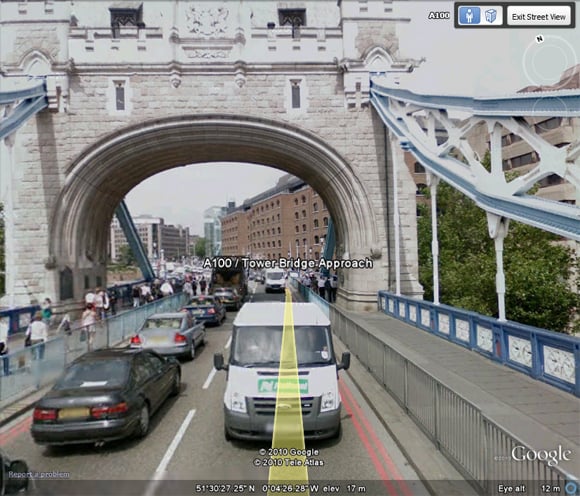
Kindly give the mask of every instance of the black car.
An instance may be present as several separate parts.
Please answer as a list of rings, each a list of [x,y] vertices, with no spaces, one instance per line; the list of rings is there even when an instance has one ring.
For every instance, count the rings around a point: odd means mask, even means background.
[[[106,349],[88,353],[69,365],[54,387],[35,405],[31,430],[32,437],[37,444],[56,445],[106,442],[133,436],[143,437],[149,432],[150,418],[170,395],[178,395],[181,387],[181,368],[178,361],[170,357],[165,358],[150,350],[130,349]]]
[[[241,298],[236,289],[230,288],[220,287],[213,290],[213,294],[215,297],[219,297],[227,309],[230,310],[239,311],[243,303]]]
[[[191,298],[192,299],[183,309],[189,311],[196,320],[217,325],[221,325],[226,318],[226,309],[219,297],[213,295],[207,296],[202,295]]]

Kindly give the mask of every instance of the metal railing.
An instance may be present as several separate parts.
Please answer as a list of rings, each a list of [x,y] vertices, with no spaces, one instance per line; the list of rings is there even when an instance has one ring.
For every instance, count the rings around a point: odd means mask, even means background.
[[[529,488],[531,483],[540,488],[541,484],[564,487],[568,481],[577,481],[578,474],[571,475],[558,466],[549,466],[549,460],[533,460],[515,461],[511,455],[513,449],[521,445],[526,451],[532,448],[489,418],[475,405],[436,379],[421,367],[385,343],[377,336],[366,330],[335,306],[330,304],[297,281],[291,281],[293,285],[307,301],[312,301],[329,314],[333,332],[402,407],[418,426],[466,479],[482,494],[498,494],[498,484],[517,486],[525,483]]]
[[[574,395],[580,397],[580,339],[575,337],[510,321],[502,322],[494,318],[449,306],[397,295],[386,291],[379,291],[378,296],[379,309],[390,316],[479,353],[489,358]]]
[[[184,292],[160,299],[121,314],[99,321],[92,326],[79,327],[50,339],[45,343],[37,344],[0,357],[0,409],[15,402],[50,383],[60,376],[67,365],[89,351],[120,345],[136,332],[148,316],[160,312],[173,311],[180,308],[186,303],[187,296]]]

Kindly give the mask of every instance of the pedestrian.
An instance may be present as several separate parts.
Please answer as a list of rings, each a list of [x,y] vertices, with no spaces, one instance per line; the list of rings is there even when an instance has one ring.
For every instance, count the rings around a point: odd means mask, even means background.
[[[118,297],[118,291],[116,283],[110,290],[108,296],[110,304],[111,313],[114,317],[116,314],[116,308]]]
[[[325,297],[325,279],[322,274],[319,274],[318,279],[317,285],[318,287],[318,291],[319,295],[323,298]]]
[[[108,309],[110,304],[107,293],[101,288],[97,288],[96,292],[95,305],[98,320],[102,320],[106,319]]]
[[[331,297],[330,301],[333,303],[337,302],[336,301],[337,293],[338,281],[338,277],[335,273],[332,277],[330,282],[331,286]]]
[[[189,300],[191,300],[193,296],[193,291],[191,282],[187,281],[184,284],[183,289],[183,293],[184,291],[187,295]]]
[[[201,295],[205,295],[206,294],[207,282],[205,279],[205,277],[201,277],[203,278],[200,281],[200,293]]]
[[[86,305],[85,309],[82,315],[82,325],[83,327],[82,332],[85,332],[88,340],[88,349],[90,352],[93,348],[95,338],[96,330],[96,326],[95,326],[97,318],[94,305]]]
[[[0,359],[2,360],[3,368],[3,372],[4,376],[10,375],[10,367],[8,355],[9,352],[8,347],[8,343],[9,325],[6,319],[2,318],[4,319],[0,319]]]
[[[135,285],[137,286],[133,286],[132,291],[133,304],[133,308],[138,308],[140,305],[140,290],[139,286]]]
[[[329,276],[325,278],[325,287],[324,285],[325,292],[324,290],[325,296],[322,297],[326,297],[327,301],[331,302],[331,281],[330,274]]]
[[[51,301],[50,298],[46,298],[43,303],[42,306],[42,314],[43,320],[48,327],[50,325],[53,313],[51,305]]]
[[[146,304],[153,300],[151,288],[148,283],[141,285],[141,304]]]
[[[197,296],[197,289],[198,285],[197,280],[195,277],[193,277],[191,285],[192,285],[193,296]]]
[[[95,299],[96,295],[95,294],[93,291],[89,291],[85,296],[85,305],[90,304],[90,305],[94,305],[95,303]]]
[[[165,281],[161,286],[161,292],[165,298],[166,297],[174,294],[173,288],[171,284],[167,281]]]
[[[48,339],[48,326],[43,322],[42,313],[40,311],[35,314],[33,322],[29,326],[26,333],[26,336],[29,340],[33,353],[33,360],[43,360],[44,358],[45,346]]]

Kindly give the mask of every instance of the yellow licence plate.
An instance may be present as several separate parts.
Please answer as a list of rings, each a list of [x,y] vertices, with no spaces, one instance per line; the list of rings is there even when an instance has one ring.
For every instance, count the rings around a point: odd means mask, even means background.
[[[86,418],[90,416],[90,408],[69,408],[67,409],[63,409],[59,410],[58,417],[60,419]]]
[[[167,342],[169,340],[165,337],[152,337],[147,339],[147,343],[152,344],[162,344]]]

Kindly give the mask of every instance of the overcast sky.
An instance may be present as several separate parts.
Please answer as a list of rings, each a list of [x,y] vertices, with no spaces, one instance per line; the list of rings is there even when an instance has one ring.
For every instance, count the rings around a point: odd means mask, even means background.
[[[419,59],[425,56],[426,60],[413,74],[412,89],[426,93],[457,94],[473,96],[487,96],[509,94],[529,85],[553,84],[558,81],[563,71],[579,63],[580,51],[580,29],[497,29],[491,30],[453,29],[453,2],[425,1],[395,2],[395,15],[412,18],[410,23],[400,25],[398,32],[400,56]],[[203,210],[214,205],[225,205],[229,199],[238,203],[273,186],[284,173],[275,169],[245,164],[207,164],[174,169],[157,175],[138,185],[126,198],[132,215],[147,214],[164,217],[166,223],[181,224],[190,227],[192,234],[203,234]],[[452,11],[451,20],[427,20],[429,11]],[[537,34],[544,35],[544,42],[539,44],[534,40]],[[580,8],[577,8],[576,25],[580,23]]]

